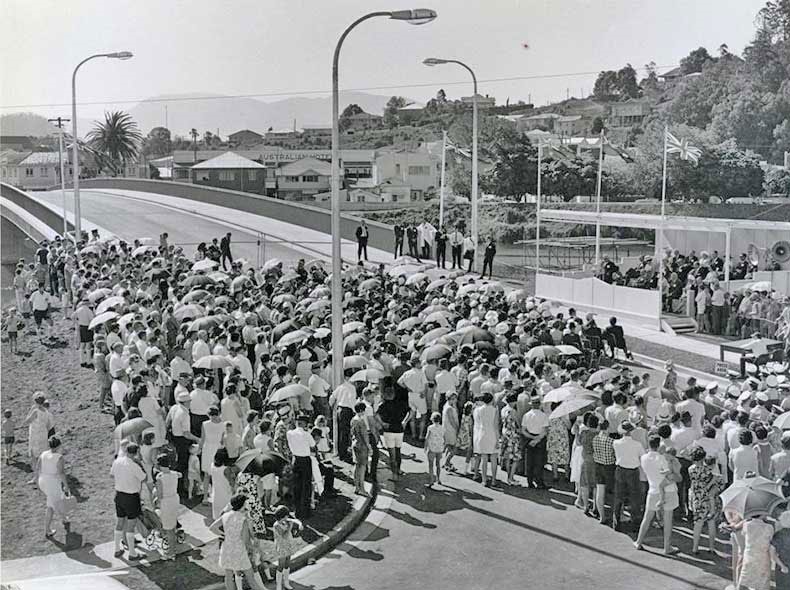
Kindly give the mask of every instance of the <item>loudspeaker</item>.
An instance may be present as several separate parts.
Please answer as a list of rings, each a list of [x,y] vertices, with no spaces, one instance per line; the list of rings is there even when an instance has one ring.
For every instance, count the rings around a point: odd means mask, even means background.
[[[780,263],[784,263],[790,261],[790,242],[782,240],[777,242],[772,246],[771,251],[772,256],[776,261]]]

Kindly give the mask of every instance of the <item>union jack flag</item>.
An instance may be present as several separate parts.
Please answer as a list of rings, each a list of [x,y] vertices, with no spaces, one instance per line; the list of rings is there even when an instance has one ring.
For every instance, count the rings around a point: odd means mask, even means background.
[[[697,164],[702,152],[699,148],[693,146],[685,139],[680,140],[666,130],[666,151],[668,154],[677,153],[681,159],[691,161],[695,164]]]

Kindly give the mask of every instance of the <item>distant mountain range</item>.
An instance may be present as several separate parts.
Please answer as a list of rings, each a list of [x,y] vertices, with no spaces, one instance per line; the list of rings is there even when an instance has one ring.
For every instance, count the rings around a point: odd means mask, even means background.
[[[218,132],[225,139],[228,134],[244,129],[264,133],[268,128],[283,129],[300,128],[305,125],[329,125],[331,121],[331,97],[293,97],[271,102],[213,94],[190,93],[151,97],[128,109],[143,134],[147,134],[153,127],[167,125],[172,134],[187,137],[190,130],[195,127],[201,135],[205,131]],[[12,113],[0,115],[0,135],[46,136],[56,134],[56,129],[42,116],[32,113]],[[359,92],[340,92],[340,112],[349,104],[357,104],[365,111],[372,114],[382,114],[385,106],[390,97]],[[93,122],[78,120],[80,137],[93,127]]]

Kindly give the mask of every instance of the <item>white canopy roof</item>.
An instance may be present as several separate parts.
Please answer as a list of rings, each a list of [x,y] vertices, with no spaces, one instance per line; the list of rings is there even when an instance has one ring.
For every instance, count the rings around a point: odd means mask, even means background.
[[[232,152],[227,152],[218,156],[195,165],[191,169],[265,169],[265,166],[249,159]]]

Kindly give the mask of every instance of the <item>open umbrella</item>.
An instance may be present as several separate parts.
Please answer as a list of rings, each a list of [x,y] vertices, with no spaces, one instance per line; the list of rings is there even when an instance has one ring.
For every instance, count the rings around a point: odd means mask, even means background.
[[[296,330],[300,328],[300,326],[295,320],[290,319],[282,322],[276,325],[272,331],[272,335],[275,340],[280,338],[288,332]]]
[[[595,405],[598,401],[597,397],[589,396],[575,396],[562,402],[552,411],[549,417],[551,419],[567,416],[590,406]]]
[[[425,349],[422,354],[422,359],[425,361],[435,360],[437,359],[449,357],[452,353],[452,349],[448,346],[440,344],[435,344]]]
[[[101,314],[113,307],[120,306],[124,305],[126,302],[124,298],[119,296],[113,296],[107,298],[103,300],[99,304],[96,309],[96,314]]]
[[[325,338],[331,334],[330,328],[322,327],[316,329],[312,336],[317,340],[321,340],[321,339]]]
[[[191,270],[199,271],[206,270],[210,270],[218,267],[219,263],[213,260],[209,259],[204,259],[194,263]]]
[[[372,279],[367,279],[363,281],[359,284],[359,291],[365,291],[379,288],[381,284],[376,278],[370,278]]]
[[[100,288],[95,290],[88,294],[88,299],[91,303],[95,303],[100,300],[112,294],[112,290],[108,288]]]
[[[470,326],[468,329],[464,329],[458,342],[458,344],[472,344],[483,341],[487,342],[491,342],[494,340],[494,336],[488,330],[475,326]]]
[[[364,334],[356,333],[352,333],[347,336],[343,339],[344,351],[345,353],[349,353],[364,347],[368,344],[368,338]]]
[[[232,280],[231,285],[231,292],[237,292],[242,290],[246,287],[251,284],[251,279],[247,276],[238,276]]]
[[[187,303],[195,302],[210,298],[211,294],[205,290],[198,289],[189,292],[182,298],[182,302]]]
[[[418,346],[424,346],[430,344],[442,336],[446,335],[450,332],[450,328],[444,327],[440,327],[431,330],[422,336],[418,342]]]
[[[277,347],[282,348],[295,344],[302,342],[308,338],[311,335],[303,330],[299,329],[287,333],[280,338],[277,343]]]
[[[118,441],[122,440],[127,437],[139,435],[145,430],[152,427],[152,424],[143,418],[139,417],[121,422],[114,430],[114,439]]]
[[[436,311],[427,315],[424,319],[424,323],[436,323],[442,326],[449,326],[448,318],[452,316],[452,313],[447,311]]]
[[[342,332],[344,336],[346,336],[354,332],[365,329],[365,324],[360,321],[353,321],[343,324],[342,328]]]
[[[100,255],[102,251],[101,247],[97,245],[91,245],[84,247],[80,250],[79,255],[86,255],[91,254]]]
[[[220,271],[215,271],[206,275],[216,283],[222,283],[229,282],[232,278],[224,272]]]
[[[619,372],[617,370],[609,368],[603,368],[605,369],[600,369],[594,372],[588,379],[586,386],[591,387],[596,385],[605,383],[613,379],[619,375]]]
[[[404,255],[392,261],[394,265],[416,265],[420,262],[415,258],[408,255]]]
[[[269,451],[263,451],[259,449],[251,449],[241,454],[236,461],[235,464],[241,472],[247,472],[262,477],[270,474],[281,475],[284,467],[289,463],[280,454]]]
[[[312,298],[316,299],[320,299],[324,297],[330,296],[330,289],[326,287],[317,287],[311,291],[309,295]]]
[[[508,302],[513,303],[523,300],[527,299],[530,295],[523,289],[517,289],[507,294],[506,299]]]
[[[421,282],[429,280],[428,275],[423,272],[418,272],[408,277],[406,281],[406,285],[415,285]]]
[[[568,385],[552,390],[545,395],[542,401],[545,403],[560,403],[572,398],[582,396],[588,395],[592,397],[592,393],[588,390],[584,389],[577,385]]]
[[[291,282],[295,280],[299,279],[299,275],[295,272],[288,272],[283,275],[277,282],[277,284],[283,284]]]
[[[415,317],[411,317],[403,320],[398,324],[397,329],[400,330],[411,330],[416,326],[422,323],[422,319]]]
[[[227,357],[219,355],[207,355],[202,357],[192,364],[193,368],[213,370],[220,369],[224,369],[232,366],[231,362]]]
[[[531,348],[526,354],[526,358],[530,360],[537,359],[545,359],[559,356],[560,352],[556,347],[548,345],[542,345]]]
[[[211,330],[222,323],[221,317],[217,316],[206,316],[204,317],[199,317],[190,323],[188,329],[188,333],[197,332],[201,330]]]
[[[786,430],[790,429],[790,412],[785,412],[777,417],[773,422],[773,426],[783,430]]]
[[[343,358],[343,366],[344,370],[352,368],[359,369],[366,367],[368,363],[368,359],[363,356],[359,355],[352,355]]]
[[[310,395],[310,391],[306,386],[299,384],[290,384],[282,387],[273,392],[271,396],[268,400],[269,403],[283,402],[290,398],[306,396]]]
[[[322,299],[312,303],[308,306],[306,310],[308,313],[312,313],[324,310],[331,306],[331,301],[326,299]]]
[[[211,285],[215,284],[215,281],[207,275],[193,275],[186,278],[180,282],[180,285],[187,288],[199,287],[207,285]]]
[[[219,307],[224,307],[230,305],[232,300],[228,296],[223,295],[216,297],[214,300],[215,305]]]
[[[272,300],[273,304],[278,306],[285,302],[292,303],[296,303],[296,297],[292,294],[288,293],[284,293],[274,297]]]
[[[437,290],[445,286],[449,281],[446,279],[438,279],[433,281],[427,286],[426,291],[432,291]]]
[[[555,347],[561,355],[568,356],[578,355],[583,353],[579,349],[574,346],[570,345],[558,345]]]
[[[202,317],[205,313],[205,309],[201,306],[197,304],[186,304],[174,310],[173,317],[180,322],[189,318],[193,319],[195,318]]]
[[[134,249],[132,252],[132,257],[138,257],[143,255],[147,253],[157,253],[158,251],[156,247],[147,245],[145,245]]]
[[[450,313],[447,306],[442,304],[434,304],[436,305],[431,305],[423,309],[421,313],[426,316],[432,313],[437,312],[446,312]]]
[[[373,368],[359,370],[350,377],[350,382],[361,382],[378,383],[385,375],[381,370]]]
[[[748,518],[772,513],[774,509],[785,500],[779,483],[757,475],[747,476],[747,477],[737,480],[720,494],[723,505],[723,510],[736,512],[744,518]]]
[[[154,246],[158,243],[157,242],[154,238],[148,237],[142,237],[137,240],[141,245],[150,246]]]
[[[498,356],[498,350],[491,342],[485,341],[478,341],[473,344],[475,350],[488,356],[492,359]]]
[[[115,319],[119,317],[117,313],[113,311],[107,311],[95,316],[90,322],[88,327],[91,330],[95,329],[98,326]]]
[[[463,297],[473,292],[476,292],[480,290],[480,286],[476,284],[465,284],[458,289],[456,296],[459,298]]]
[[[273,258],[266,261],[261,268],[263,272],[268,272],[278,266],[282,264],[281,260],[277,258]]]
[[[133,313],[128,313],[121,316],[118,320],[118,325],[125,329],[126,325],[130,322],[135,318],[135,314]]]
[[[771,281],[760,281],[755,283],[750,286],[752,291],[769,292],[772,290],[772,285]]]
[[[420,267],[415,265],[407,264],[391,267],[388,273],[391,277],[395,277],[405,275],[410,275],[420,271]]]

